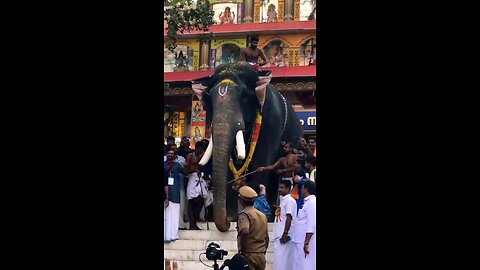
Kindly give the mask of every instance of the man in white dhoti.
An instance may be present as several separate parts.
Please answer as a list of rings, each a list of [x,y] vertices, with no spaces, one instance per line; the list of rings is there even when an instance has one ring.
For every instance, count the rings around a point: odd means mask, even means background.
[[[169,242],[174,241],[179,239],[178,234],[179,226],[180,204],[180,190],[181,186],[180,181],[180,175],[183,174],[183,168],[179,163],[174,161],[176,154],[175,149],[171,149],[167,151],[167,161],[164,162],[164,185],[166,198],[165,203],[164,213],[165,217],[165,224],[164,242]]]
[[[186,224],[184,220],[185,216],[186,202],[186,182],[185,175],[181,173],[179,182],[180,184],[180,204],[179,225],[179,229],[186,229]],[[179,163],[183,167],[186,161],[185,158],[179,155],[178,154],[178,148],[175,143],[167,146],[167,151],[173,148],[176,152],[174,159],[174,161]],[[167,161],[167,157],[165,154],[164,158],[164,162]]]
[[[275,212],[274,231],[274,262],[273,266],[274,270],[288,270],[295,269],[293,259],[294,245],[291,240],[293,237],[293,222],[296,218],[297,208],[297,204],[290,194],[291,186],[291,182],[288,180],[281,180],[279,184],[280,205]]]
[[[312,181],[306,181],[301,190],[304,197],[304,205],[299,211],[294,223],[294,239],[293,241],[295,246],[294,257],[294,269],[308,270],[312,270],[316,269],[316,191],[316,184]]]
[[[188,175],[188,179],[187,194],[186,192],[188,202],[189,202],[188,206],[188,211],[190,226],[190,230],[201,230],[197,225],[199,218],[200,213],[204,204],[204,200],[207,196],[208,193],[207,188],[207,184],[203,178],[203,173],[199,174],[195,173],[191,173]]]
[[[186,164],[185,162],[184,170],[188,175],[188,182],[187,186],[186,197],[188,201],[188,217],[190,225],[190,230],[201,230],[197,225],[199,218],[200,213],[204,204],[204,200],[207,196],[208,192],[207,188],[207,184],[203,177],[204,173],[201,171],[201,167],[198,163],[201,159],[205,151],[204,147],[202,142],[197,142],[195,146],[195,152],[187,155]]]

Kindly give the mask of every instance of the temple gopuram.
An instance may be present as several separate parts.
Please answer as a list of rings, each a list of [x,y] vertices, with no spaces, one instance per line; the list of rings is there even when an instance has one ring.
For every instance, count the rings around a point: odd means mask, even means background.
[[[165,82],[164,93],[165,118],[165,135],[172,135],[179,141],[182,136],[205,138],[210,137],[205,117],[202,118],[202,108],[191,88],[191,80],[214,74],[213,70],[221,64],[239,61],[241,49],[247,47],[250,36],[256,36],[260,39],[258,47],[264,51],[268,62],[262,69],[272,71],[272,83],[293,106],[304,126],[305,138],[316,133],[316,58],[317,54],[316,9],[316,0],[234,0],[222,1],[212,1],[213,5],[215,25],[209,28],[216,38],[206,43],[200,43],[201,32],[184,33],[178,36],[178,45],[174,54],[164,47],[164,78]],[[168,32],[164,30],[165,38]]]

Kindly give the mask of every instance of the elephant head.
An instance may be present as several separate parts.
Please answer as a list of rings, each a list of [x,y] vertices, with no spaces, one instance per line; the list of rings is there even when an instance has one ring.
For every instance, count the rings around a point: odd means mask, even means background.
[[[224,232],[228,230],[231,222],[227,219],[227,209],[226,205],[228,174],[228,166],[230,158],[240,162],[246,158],[247,151],[245,142],[249,140],[251,134],[245,132],[255,122],[257,111],[262,109],[266,88],[271,79],[271,75],[259,77],[259,73],[248,62],[238,62],[240,63],[221,65],[216,69],[214,75],[194,82],[192,87],[197,95],[202,101],[208,117],[212,120],[211,141],[204,156],[200,162],[201,166],[205,164],[212,158],[213,171],[212,175],[214,199],[213,203],[215,224],[218,230]]]

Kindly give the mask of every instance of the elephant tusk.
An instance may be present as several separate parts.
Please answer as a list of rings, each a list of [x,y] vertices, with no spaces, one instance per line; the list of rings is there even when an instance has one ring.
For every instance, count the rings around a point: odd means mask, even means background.
[[[199,164],[203,166],[208,163],[208,162],[210,159],[212,154],[213,144],[213,134],[212,136],[209,143],[207,148],[202,158],[199,162]]]
[[[242,130],[239,130],[236,135],[236,142],[237,158],[240,160],[244,160],[246,155],[244,154],[246,153],[244,139]]]

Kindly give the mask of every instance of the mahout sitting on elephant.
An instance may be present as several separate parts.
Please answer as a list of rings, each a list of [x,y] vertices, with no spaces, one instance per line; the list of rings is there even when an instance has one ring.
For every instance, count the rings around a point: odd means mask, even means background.
[[[220,65],[215,71],[214,75],[193,81],[191,86],[201,101],[207,113],[207,122],[211,122],[211,140],[206,152],[199,164],[204,165],[212,157],[213,203],[215,224],[218,230],[225,232],[230,228],[230,221],[234,221],[238,213],[237,192],[233,189],[231,180],[251,172],[246,178],[246,182],[253,182],[267,187],[269,203],[276,201],[278,180],[274,173],[265,171],[252,173],[259,167],[269,166],[276,161],[279,153],[279,146],[281,141],[292,142],[296,146],[303,133],[303,129],[297,116],[291,105],[270,83],[272,76],[254,69],[250,63],[246,62]]]

